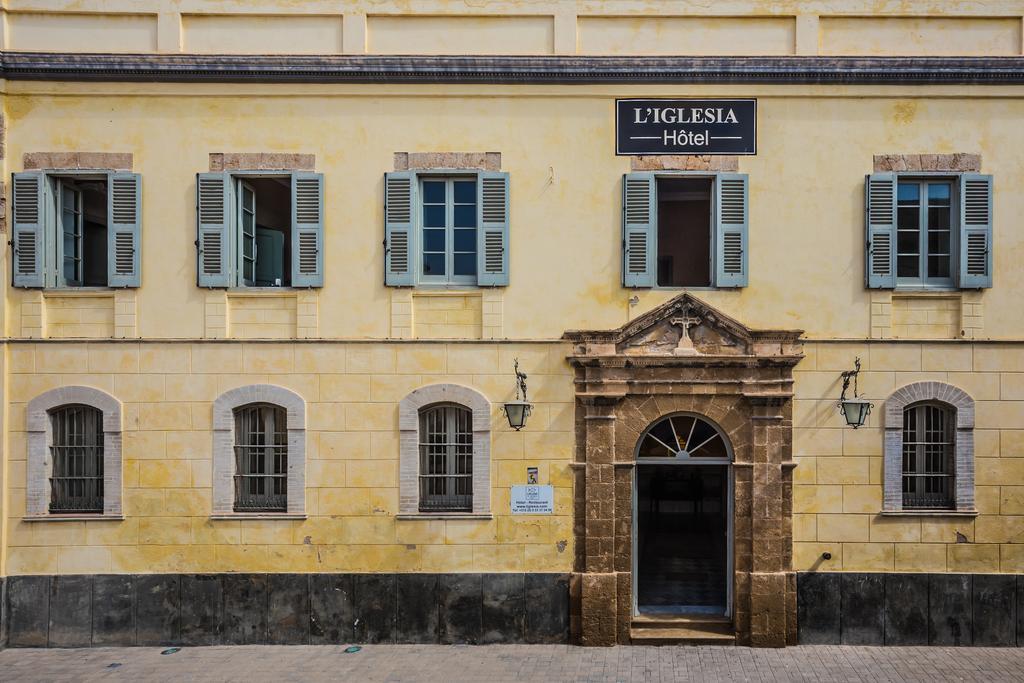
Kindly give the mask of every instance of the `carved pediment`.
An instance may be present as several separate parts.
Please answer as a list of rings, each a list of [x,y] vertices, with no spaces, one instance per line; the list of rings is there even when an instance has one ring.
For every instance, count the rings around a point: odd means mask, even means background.
[[[779,355],[800,352],[795,348],[802,331],[775,331],[753,330],[689,294],[684,293],[642,315],[618,329],[603,331],[569,331],[564,338],[577,342],[577,355],[605,355],[671,357]]]

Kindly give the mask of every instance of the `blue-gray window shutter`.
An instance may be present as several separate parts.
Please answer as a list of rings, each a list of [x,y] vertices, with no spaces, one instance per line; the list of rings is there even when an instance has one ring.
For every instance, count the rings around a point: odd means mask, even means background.
[[[108,209],[109,223],[108,246],[108,285],[112,287],[139,287],[141,283],[141,178],[139,174],[115,172],[108,175]]]
[[[226,173],[198,173],[197,178],[197,282],[200,287],[228,287],[232,285],[231,250],[232,241],[230,231],[232,223],[233,200],[234,196],[230,174]]]
[[[963,174],[960,180],[960,231],[959,286],[965,288],[986,288],[992,286],[993,196],[993,180],[991,175]]]
[[[15,287],[44,287],[45,249],[45,238],[44,227],[47,213],[44,201],[45,176],[39,172],[13,173],[13,222],[12,241],[13,247],[12,282]]]
[[[715,214],[716,218],[715,235],[715,286],[724,288],[745,287],[748,283],[748,223],[749,207],[748,176],[744,174],[718,173],[715,180]]]
[[[502,172],[480,172],[478,176],[478,199],[477,270],[478,286],[508,286],[509,279],[509,174]]]
[[[323,175],[318,173],[293,173],[291,177],[292,189],[292,269],[291,282],[293,287],[323,287]]]
[[[656,280],[656,259],[657,211],[656,180],[653,173],[629,173],[624,176],[623,183],[623,284],[627,287],[654,287]]]
[[[865,186],[866,244],[865,261],[865,277],[867,288],[894,288],[896,284],[895,265],[896,229],[897,177],[895,173],[876,173],[867,176]]]
[[[391,172],[385,174],[385,284],[389,286],[412,286],[415,282],[414,253],[415,241],[415,222],[416,174],[412,172]]]

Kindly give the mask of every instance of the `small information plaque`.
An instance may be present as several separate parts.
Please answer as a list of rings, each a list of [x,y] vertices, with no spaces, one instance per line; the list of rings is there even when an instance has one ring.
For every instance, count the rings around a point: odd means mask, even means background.
[[[511,514],[553,514],[553,487],[549,485],[516,485],[511,487]]]

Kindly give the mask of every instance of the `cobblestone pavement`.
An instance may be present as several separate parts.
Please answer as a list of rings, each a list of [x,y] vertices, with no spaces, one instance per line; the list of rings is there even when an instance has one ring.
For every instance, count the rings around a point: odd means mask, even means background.
[[[172,655],[160,655],[161,648],[10,649],[0,652],[0,681],[245,681],[346,681],[371,682],[427,681],[500,683],[507,681],[581,682],[632,681],[655,683],[673,681],[804,681],[853,682],[1024,681],[1024,649],[805,646],[774,650],[733,647],[641,647],[585,648],[566,646],[488,646],[366,645],[357,653],[345,654],[342,647],[316,646],[252,646],[185,648]]]

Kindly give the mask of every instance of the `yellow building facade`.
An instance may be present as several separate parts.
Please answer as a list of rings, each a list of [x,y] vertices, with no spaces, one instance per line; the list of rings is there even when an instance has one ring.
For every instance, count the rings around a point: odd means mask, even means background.
[[[651,2],[333,3],[7,0],[2,11],[5,226],[14,248],[4,251],[1,576],[5,577],[5,636],[10,645],[284,642],[655,642],[684,639],[778,645],[812,642],[1017,644],[1016,583],[1024,565],[1024,278],[1019,120],[1024,116],[1023,2],[874,5],[866,2]],[[616,99],[756,99],[756,155],[615,155]],[[710,271],[703,282],[666,278],[670,229],[650,221],[649,282],[632,281],[624,228],[627,178],[647,182],[664,217],[672,200],[711,217]],[[275,429],[260,412],[261,448],[281,467],[259,470],[280,500],[241,505],[242,411],[248,406],[277,406]],[[726,211],[714,193],[743,177],[742,280],[716,279],[716,232]],[[469,498],[428,507],[428,411],[444,412],[447,490]],[[836,404],[857,361],[856,392],[874,405],[863,427],[850,428]],[[60,508],[62,478],[103,482],[92,509]],[[517,398],[516,361],[533,409],[521,431],[510,428],[502,407]],[[552,497],[540,513],[514,511],[527,484]],[[701,465],[692,435],[702,428],[722,448]],[[879,225],[888,225],[888,280],[876,267]],[[667,425],[678,442],[655,454],[645,448]]]

